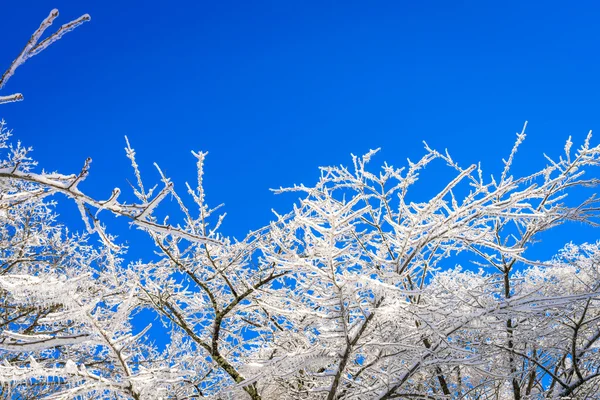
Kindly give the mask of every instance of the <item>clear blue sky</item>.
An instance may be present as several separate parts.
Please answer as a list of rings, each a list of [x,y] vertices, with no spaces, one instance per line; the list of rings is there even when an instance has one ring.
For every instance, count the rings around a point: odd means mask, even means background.
[[[184,181],[195,181],[194,160],[189,150],[209,150],[205,178],[210,203],[224,203],[229,216],[224,231],[239,236],[270,221],[272,207],[285,212],[291,199],[276,198],[267,189],[316,181],[318,166],[350,162],[350,153],[361,154],[374,147],[384,148],[374,165],[387,161],[397,165],[422,155],[422,140],[439,149],[449,148],[455,159],[466,165],[481,160],[496,172],[525,119],[531,122],[518,166],[526,170],[546,164],[541,153],[559,154],[568,134],[579,144],[589,129],[600,129],[600,3],[591,1],[387,1],[94,1],[5,1],[1,7],[0,67],[7,67],[48,12],[55,7],[61,11],[57,26],[88,12],[93,19],[21,67],[2,93],[23,92],[26,101],[2,106],[0,116],[7,120],[17,139],[35,147],[35,157],[45,169],[77,173],[86,157],[93,157],[91,176],[82,188],[102,198],[116,185],[126,189],[131,174],[124,153],[124,134],[130,138],[146,176],[158,180],[151,163],[156,160],[181,190]]]

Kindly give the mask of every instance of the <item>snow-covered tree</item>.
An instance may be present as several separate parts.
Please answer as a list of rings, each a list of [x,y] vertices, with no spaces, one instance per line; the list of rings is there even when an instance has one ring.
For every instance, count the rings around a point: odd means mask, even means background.
[[[239,240],[224,236],[219,229],[224,217],[208,205],[203,186],[204,152],[191,152],[197,161],[198,182],[181,191],[157,168],[158,185],[150,186],[141,176],[134,150],[127,141],[126,154],[132,165],[135,184],[128,202],[117,188],[104,200],[94,199],[78,186],[89,176],[89,158],[79,173],[68,175],[41,171],[21,144],[9,145],[9,133],[3,122],[0,133],[0,345],[0,384],[3,398],[244,399],[492,399],[597,398],[600,394],[600,243],[574,244],[566,237],[562,251],[545,261],[531,259],[529,251],[543,234],[564,223],[597,225],[597,198],[581,194],[599,188],[596,167],[600,166],[600,146],[591,145],[591,133],[575,152],[569,138],[561,155],[530,175],[514,176],[511,167],[526,133],[522,130],[499,175],[488,177],[479,165],[462,166],[449,155],[427,147],[422,158],[399,168],[386,164],[378,171],[368,165],[378,151],[352,158],[352,166],[324,167],[315,186],[296,186],[275,192],[298,192],[301,198],[286,215],[275,214],[273,222]],[[127,249],[101,220],[107,212],[126,218],[152,240],[145,259],[128,261]],[[446,165],[449,179],[428,183],[439,190],[427,199],[419,199],[414,189],[431,163]],[[54,212],[55,202],[75,202],[87,229],[83,233],[62,225]],[[153,313],[167,331],[168,344],[161,350],[156,347],[151,327],[135,326],[132,318],[141,311]],[[12,71],[46,41],[36,44],[42,34],[36,32]],[[175,202],[180,212],[159,219],[157,211],[165,201]],[[80,19],[60,28],[65,32],[84,20]]]

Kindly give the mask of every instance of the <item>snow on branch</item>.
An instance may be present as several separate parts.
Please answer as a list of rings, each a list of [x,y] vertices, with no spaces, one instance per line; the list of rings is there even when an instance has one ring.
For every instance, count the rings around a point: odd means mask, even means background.
[[[9,80],[14,74],[17,68],[27,61],[30,58],[38,54],[60,39],[66,34],[91,19],[89,15],[85,14],[78,18],[68,23],[63,25],[55,32],[41,42],[38,42],[44,33],[52,24],[54,20],[58,17],[59,13],[57,9],[53,9],[48,16],[42,22],[37,30],[33,34],[19,55],[13,61],[9,67],[0,78],[0,90],[4,87]],[[17,93],[12,95],[0,97],[0,104],[11,102],[23,100],[23,94]]]
[[[181,228],[158,223],[151,216],[152,211],[166,196],[170,190],[168,185],[157,195],[145,202],[138,204],[121,203],[116,200],[121,190],[116,188],[108,200],[102,201],[95,200],[78,189],[78,185],[88,176],[91,159],[88,158],[79,174],[65,175],[53,173],[47,174],[40,174],[19,170],[19,164],[12,167],[0,168],[0,180],[5,179],[19,180],[37,184],[44,188],[51,193],[61,193],[73,199],[81,207],[83,220],[88,224],[90,230],[98,231],[98,227],[94,224],[89,224],[89,216],[85,210],[85,206],[93,207],[99,211],[106,210],[116,215],[123,216],[131,219],[133,224],[157,233],[179,237],[194,242],[207,242],[218,244],[218,240],[193,234],[188,232]],[[92,217],[92,223],[94,223],[96,218]]]

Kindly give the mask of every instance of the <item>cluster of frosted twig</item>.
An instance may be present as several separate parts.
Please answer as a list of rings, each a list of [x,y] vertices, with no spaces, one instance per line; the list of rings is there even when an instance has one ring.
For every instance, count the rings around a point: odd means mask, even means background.
[[[569,139],[559,159],[548,158],[545,168],[524,177],[512,176],[512,165],[525,134],[521,132],[499,176],[486,178],[479,164],[463,167],[448,155],[425,146],[425,156],[401,169],[386,164],[377,174],[368,167],[377,150],[353,159],[352,167],[323,167],[318,184],[277,190],[304,194],[290,213],[236,241],[219,233],[223,217],[207,205],[203,184],[205,152],[193,152],[199,173],[196,187],[187,186],[187,195],[181,195],[157,166],[162,189],[144,184],[134,149],[127,143],[126,152],[134,172],[133,202],[120,201],[118,188],[105,202],[93,199],[79,188],[89,172],[89,160],[78,175],[39,172],[24,147],[3,145],[7,154],[0,163],[0,238],[5,238],[0,251],[0,289],[3,293],[0,348],[5,360],[0,375],[6,396],[26,395],[42,398],[69,398],[80,396],[140,398],[363,399],[423,398],[471,399],[592,398],[600,394],[600,244],[570,244],[545,263],[530,259],[526,250],[537,242],[541,234],[569,222],[597,225],[596,197],[582,195],[587,187],[596,188],[599,182],[592,174],[600,162],[600,147],[590,145],[591,134],[575,152]],[[125,250],[99,221],[102,209],[127,218],[146,233],[156,247],[147,258],[127,265],[122,260]],[[65,195],[77,204],[89,230],[83,235],[73,235],[60,226],[52,212],[53,194]],[[420,200],[415,189],[428,166],[436,161],[447,165],[447,179],[432,196]],[[163,352],[152,346],[153,329],[132,327],[132,316],[144,309],[158,317],[170,340]],[[158,222],[157,211],[168,198],[177,204],[180,212]],[[88,244],[89,234],[102,239],[97,246]],[[0,136],[6,144],[5,129]]]

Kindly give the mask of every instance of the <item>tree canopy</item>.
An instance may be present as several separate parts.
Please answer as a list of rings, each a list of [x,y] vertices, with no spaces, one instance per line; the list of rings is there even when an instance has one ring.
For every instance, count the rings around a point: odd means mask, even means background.
[[[3,398],[59,399],[84,398],[154,399],[490,399],[597,398],[600,394],[600,242],[574,243],[565,237],[563,250],[546,260],[531,259],[526,252],[547,232],[564,223],[596,225],[600,146],[593,146],[591,134],[575,150],[569,137],[562,152],[530,175],[514,176],[511,168],[526,134],[523,127],[497,176],[485,174],[480,165],[463,165],[448,154],[425,146],[422,157],[402,167],[369,165],[377,150],[353,158],[350,166],[323,167],[316,185],[282,188],[275,192],[297,192],[301,199],[284,215],[276,214],[272,222],[240,239],[224,236],[219,229],[225,215],[207,203],[202,181],[206,152],[191,152],[197,161],[197,182],[180,191],[157,166],[159,182],[151,186],[141,174],[131,144],[125,148],[134,176],[129,201],[116,189],[104,199],[94,198],[78,187],[90,174],[89,158],[77,174],[45,172],[30,158],[30,149],[10,140],[10,132],[2,121],[0,136],[0,339],[0,382]],[[126,218],[155,244],[140,261],[127,260],[127,249],[102,218],[109,213]],[[43,42],[37,41],[59,13],[53,10],[0,81],[0,89],[19,65],[88,19],[87,15],[65,25]],[[424,169],[434,163],[445,165],[451,177],[427,201],[416,201],[410,196]],[[55,213],[56,202],[75,202],[86,228],[83,233],[63,225]],[[168,343],[163,349],[156,345],[149,326],[137,327],[131,319],[143,310],[151,312],[167,333]],[[159,210],[167,202],[175,202],[179,210],[165,218]],[[0,98],[5,102],[22,99],[20,93]]]

